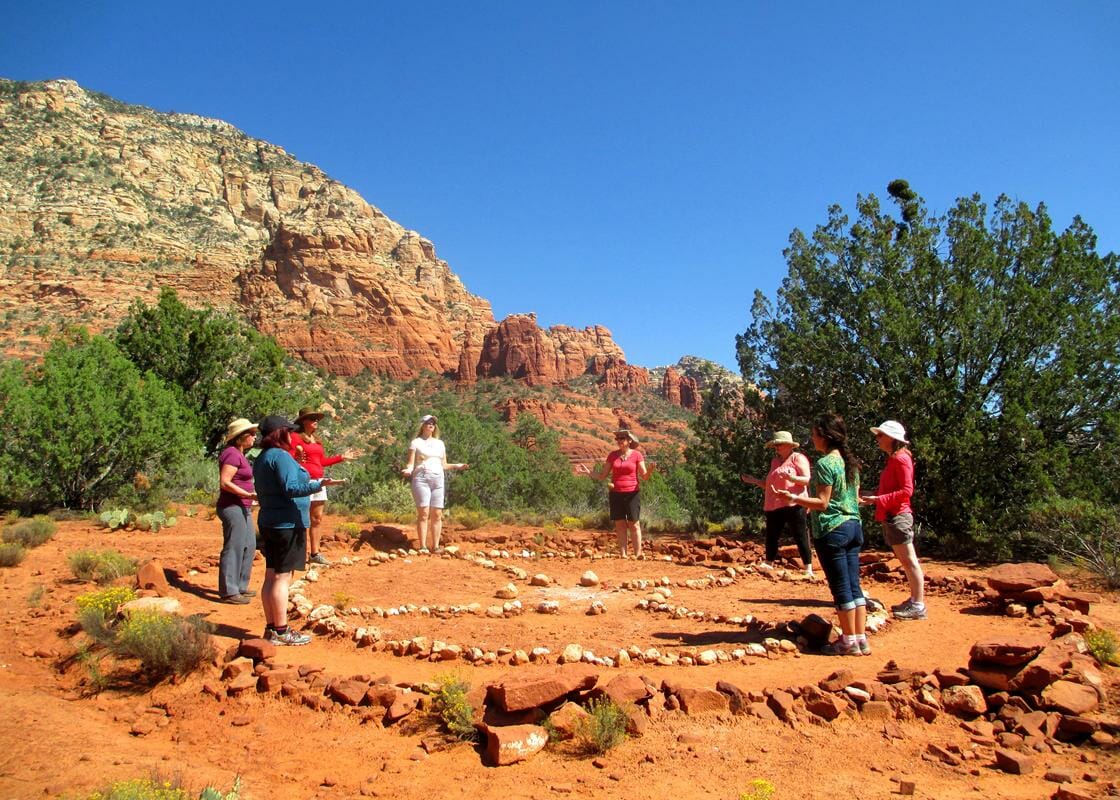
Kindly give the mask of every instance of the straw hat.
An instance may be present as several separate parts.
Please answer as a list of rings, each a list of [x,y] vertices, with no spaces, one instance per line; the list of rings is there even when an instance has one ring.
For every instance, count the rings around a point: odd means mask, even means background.
[[[772,448],[782,444],[786,444],[791,445],[795,448],[799,448],[800,444],[793,439],[791,432],[787,431],[775,431],[772,440],[768,442],[765,446],[769,448]]]
[[[909,444],[906,438],[906,432],[904,426],[899,422],[892,420],[887,420],[877,427],[871,427],[870,429],[875,435],[883,434],[894,440],[905,444]]]
[[[259,427],[245,418],[239,418],[232,421],[227,428],[223,442],[228,443],[249,431],[256,431]]]

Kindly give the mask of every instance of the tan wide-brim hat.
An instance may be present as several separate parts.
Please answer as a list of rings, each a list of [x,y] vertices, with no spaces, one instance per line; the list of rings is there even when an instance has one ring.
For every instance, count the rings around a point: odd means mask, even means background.
[[[768,442],[765,446],[771,448],[784,444],[792,445],[795,448],[799,448],[800,444],[793,439],[791,432],[787,431],[776,431],[773,436],[772,440]]]
[[[325,414],[313,408],[302,408],[294,421],[297,426],[305,420],[317,421],[322,420],[325,416]]]
[[[632,443],[636,445],[640,443],[638,437],[634,433],[627,429],[621,429],[614,432],[616,433],[613,435],[617,438],[621,436],[627,437]]]
[[[228,443],[249,431],[258,431],[258,425],[244,418],[238,418],[230,423],[225,434],[224,442]]]

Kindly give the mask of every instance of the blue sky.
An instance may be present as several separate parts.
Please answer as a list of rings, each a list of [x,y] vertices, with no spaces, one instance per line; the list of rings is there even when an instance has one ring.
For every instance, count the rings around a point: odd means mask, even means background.
[[[1058,228],[1079,214],[1096,230],[1101,252],[1120,250],[1120,4],[1110,2],[770,3],[754,2],[513,2],[212,3],[62,2],[7,3],[0,38],[0,76],[23,80],[67,77],[130,103],[221,118],[324,169],[403,225],[428,237],[471,291],[492,301],[496,317],[535,310],[540,324],[607,325],[632,363],[655,367],[693,353],[734,367],[734,335],[746,328],[754,289],[773,295],[787,269],[782,254],[792,228],[813,229],[835,202],[851,210],[857,194],[884,194],[888,181],[904,176],[936,211],[975,191],[991,201],[1000,193],[1048,207]]]

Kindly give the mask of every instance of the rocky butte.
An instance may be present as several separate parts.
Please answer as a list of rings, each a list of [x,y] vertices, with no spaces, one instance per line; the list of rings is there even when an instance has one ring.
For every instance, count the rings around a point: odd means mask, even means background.
[[[187,304],[212,306],[241,315],[304,361],[340,376],[367,370],[399,380],[430,371],[468,382],[507,375],[531,384],[550,385],[591,373],[605,388],[634,393],[650,385],[649,371],[629,364],[607,328],[538,327],[534,314],[516,314],[498,323],[487,300],[471,294],[426,238],[400,226],[349,188],[270,143],[251,138],[224,121],[128,105],[65,80],[28,83],[0,80],[0,323],[6,355],[24,357],[40,352],[50,324],[80,323],[96,331],[115,326],[135,298],[153,302],[162,286],[174,287]],[[661,392],[683,406],[698,409],[696,381],[666,371]]]

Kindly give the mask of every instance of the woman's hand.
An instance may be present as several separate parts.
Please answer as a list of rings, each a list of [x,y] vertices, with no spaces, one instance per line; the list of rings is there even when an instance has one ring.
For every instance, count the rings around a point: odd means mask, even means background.
[[[469,469],[469,464],[465,463],[455,464],[455,468],[459,471],[464,471]]]
[[[576,465],[576,472],[584,475],[591,476],[592,473],[590,469],[587,465],[581,463]]]
[[[875,495],[860,495],[857,502],[861,505],[869,505],[876,504],[879,498]]]
[[[348,479],[321,478],[320,481],[320,487],[338,485],[347,483]]]
[[[411,477],[413,472],[413,467],[406,467],[401,469],[401,474],[406,477]]]
[[[354,448],[349,448],[346,450],[339,454],[343,460],[354,460],[363,456],[363,452]]]

